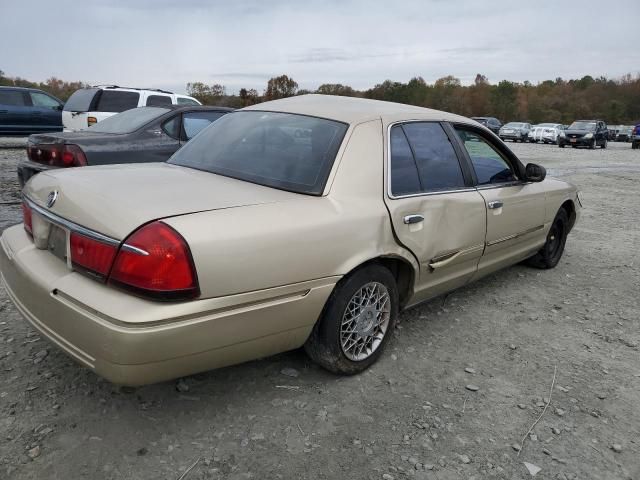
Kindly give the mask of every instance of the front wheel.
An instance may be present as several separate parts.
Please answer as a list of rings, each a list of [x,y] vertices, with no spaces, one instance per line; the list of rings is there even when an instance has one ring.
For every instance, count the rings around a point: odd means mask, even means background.
[[[398,315],[398,291],[394,277],[389,270],[379,265],[372,264],[357,270],[339,282],[326,304],[319,320],[304,346],[306,352],[312,360],[331,372],[350,375],[363,371],[377,361],[390,338]]]
[[[558,212],[549,231],[546,241],[542,248],[533,256],[526,261],[527,264],[534,267],[544,269],[550,269],[555,267],[560,260],[563,254],[569,229],[569,220],[567,212],[563,207]]]
[[[590,149],[595,149],[597,145],[597,141],[594,139],[592,143],[589,146]]]
[[[607,143],[609,142],[605,139],[603,144],[601,146],[602,149],[606,149],[607,147]]]

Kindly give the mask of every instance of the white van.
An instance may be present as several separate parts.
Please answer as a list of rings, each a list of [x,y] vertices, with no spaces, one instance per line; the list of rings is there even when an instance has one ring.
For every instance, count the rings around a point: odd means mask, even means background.
[[[77,90],[71,95],[65,104],[62,113],[62,121],[65,131],[76,131],[85,129],[94,124],[117,113],[142,106],[193,105],[202,105],[199,101],[191,97],[162,90],[131,88],[112,85],[101,85]]]

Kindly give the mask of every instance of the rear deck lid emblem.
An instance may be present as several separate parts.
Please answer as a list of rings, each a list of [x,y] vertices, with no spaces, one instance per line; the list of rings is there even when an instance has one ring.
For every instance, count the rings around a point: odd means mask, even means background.
[[[48,195],[46,205],[50,209],[55,203],[58,197],[58,191],[56,190],[52,190]]]

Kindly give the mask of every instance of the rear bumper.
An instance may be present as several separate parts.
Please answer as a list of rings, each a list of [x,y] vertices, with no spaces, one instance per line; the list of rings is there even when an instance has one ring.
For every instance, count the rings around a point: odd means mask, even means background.
[[[23,187],[29,179],[38,173],[55,168],[47,165],[45,165],[30,161],[24,161],[20,162],[17,168],[17,173],[18,177],[21,187]]]
[[[254,359],[297,348],[305,342],[338,278],[334,277],[244,294],[179,303],[158,303],[137,298],[99,283],[67,269],[66,264],[46,251],[37,249],[19,224],[6,230],[0,239],[0,275],[10,297],[21,314],[43,335],[76,360],[113,383],[124,385],[139,385],[157,382]]]
[[[582,138],[571,139],[564,137],[566,138],[559,137],[558,143],[561,145],[584,146],[589,146],[593,144],[594,140],[593,138],[588,139]]]

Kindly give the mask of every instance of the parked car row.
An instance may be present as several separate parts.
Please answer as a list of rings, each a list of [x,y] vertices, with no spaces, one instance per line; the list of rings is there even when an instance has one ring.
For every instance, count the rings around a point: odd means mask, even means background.
[[[18,166],[18,175],[21,186],[34,175],[42,171],[56,168],[127,163],[164,162],[175,152],[204,128],[232,109],[222,107],[186,106],[169,105],[161,107],[142,107],[130,109],[105,119],[88,129],[75,132],[61,132],[31,135],[28,140],[27,153],[29,159]]]
[[[83,130],[106,118],[123,111],[142,106],[201,105],[196,99],[162,90],[126,88],[111,85],[79,89],[65,103],[53,96],[38,89],[0,86],[0,135],[27,135],[36,133]]]
[[[79,362],[116,384],[137,385],[161,381],[302,347],[314,361],[334,373],[353,374],[365,370],[380,357],[393,332],[399,311],[460,287],[522,260],[535,268],[550,269],[560,262],[568,235],[579,217],[581,206],[576,186],[547,177],[543,166],[522,163],[500,139],[475,122],[461,116],[407,105],[350,97],[302,95],[231,111],[201,107],[142,107],[115,115],[82,132],[32,136],[28,150],[32,159],[93,166],[50,170],[30,177],[23,188],[23,224],[5,229],[0,240],[0,272],[9,296],[32,327]],[[138,164],[158,143],[172,150],[206,122],[207,126],[165,162]],[[137,164],[105,165],[123,149],[121,160]]]
[[[589,120],[577,120],[568,126],[558,123],[543,123],[535,125],[525,122],[510,122],[504,125],[497,119],[493,117],[472,117],[472,119],[488,128],[499,136],[503,141],[524,142],[551,144],[556,144],[561,148],[568,146],[575,148],[582,147],[593,149],[599,147],[606,148],[609,140],[632,142],[632,149],[638,148],[637,127],[621,126],[607,126],[605,122],[597,119]]]

